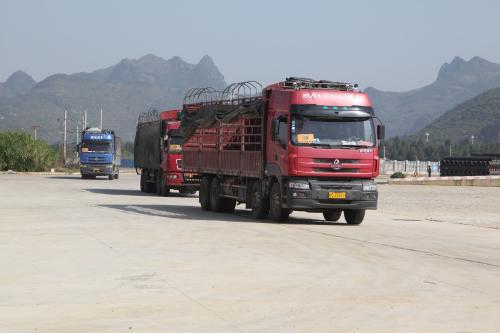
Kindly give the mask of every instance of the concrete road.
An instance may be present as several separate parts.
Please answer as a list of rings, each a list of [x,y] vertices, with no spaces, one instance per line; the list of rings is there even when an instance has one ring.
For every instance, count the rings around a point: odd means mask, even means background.
[[[40,176],[0,175],[0,332],[242,332],[499,332],[500,325],[500,188],[469,188],[380,185],[380,210],[368,213],[363,225],[324,224],[319,214],[293,213],[289,223],[281,224],[252,220],[242,208],[234,214],[220,214],[200,211],[196,196],[165,198],[142,194],[138,189],[138,177],[134,175],[122,176],[120,180],[82,180],[75,176],[44,177]]]

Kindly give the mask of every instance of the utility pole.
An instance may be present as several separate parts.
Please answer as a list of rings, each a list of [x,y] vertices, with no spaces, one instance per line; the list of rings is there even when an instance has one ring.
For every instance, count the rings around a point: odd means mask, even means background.
[[[100,112],[100,128],[102,131],[103,127],[103,111],[101,107]]]
[[[34,133],[34,140],[37,140],[37,128],[41,127],[39,126],[41,125],[34,125],[32,126]]]
[[[87,112],[85,109],[84,114],[84,129],[88,128],[87,127]]]
[[[67,110],[64,110],[64,125],[63,144],[63,162],[64,166],[66,165],[67,151]]]
[[[76,128],[76,133],[75,131],[76,135],[76,145],[78,145],[79,141],[79,125],[77,121]]]

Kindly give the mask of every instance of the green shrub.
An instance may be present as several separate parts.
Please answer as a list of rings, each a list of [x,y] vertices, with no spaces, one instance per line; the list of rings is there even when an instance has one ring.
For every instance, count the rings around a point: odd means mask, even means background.
[[[30,134],[21,132],[0,132],[0,170],[31,171],[45,171],[54,166],[56,161],[56,152],[49,146],[47,142],[40,140],[35,140]]]
[[[405,174],[399,171],[398,172],[394,172],[390,177],[391,178],[405,178],[406,176]]]

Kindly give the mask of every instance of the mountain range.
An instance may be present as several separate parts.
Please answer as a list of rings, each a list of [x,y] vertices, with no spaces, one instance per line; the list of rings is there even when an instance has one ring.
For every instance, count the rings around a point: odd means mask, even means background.
[[[38,82],[22,71],[15,72],[4,82],[0,84],[0,130],[23,129],[29,131],[33,125],[40,125],[38,135],[52,143],[61,141],[63,111],[68,110],[70,137],[75,142],[77,121],[81,120],[84,110],[88,111],[89,126],[98,126],[99,110],[103,109],[103,127],[115,129],[125,141],[132,141],[138,114],[151,108],[162,110],[179,106],[188,88],[210,86],[221,90],[227,85],[222,74],[209,56],[205,56],[196,64],[191,64],[176,56],[167,60],[151,54],[137,59],[125,59],[114,65],[88,73],[56,74]],[[447,135],[458,139],[472,133],[487,140],[495,139],[499,111],[497,95],[500,91],[493,88],[500,87],[500,64],[493,63],[479,57],[474,57],[467,61],[456,56],[451,62],[442,65],[434,82],[426,86],[406,92],[388,92],[369,87],[364,90],[372,99],[376,113],[386,125],[388,136],[422,135],[428,132],[436,139]]]
[[[387,136],[403,136],[415,133],[438,118],[453,107],[490,89],[500,87],[500,64],[493,63],[479,57],[473,57],[468,61],[456,56],[451,62],[442,65],[435,81],[427,86],[405,92],[391,92],[381,91],[371,87],[364,90],[371,97],[376,113],[387,126]]]
[[[68,110],[69,127],[74,133],[71,137],[75,142],[77,121],[81,120],[85,109],[88,113],[89,125],[98,126],[99,112],[103,109],[103,128],[113,128],[126,141],[132,140],[135,130],[138,114],[151,108],[162,110],[179,106],[185,93],[189,88],[210,86],[220,90],[226,86],[223,76],[209,56],[205,56],[196,64],[191,64],[176,56],[168,60],[152,55],[147,55],[137,59],[124,59],[115,65],[89,73],[63,74],[55,74],[37,83],[26,73],[19,71],[11,75],[6,82],[0,84],[0,130],[21,129],[30,130],[33,125],[40,125],[38,136],[52,142],[60,142],[64,110]]]
[[[458,105],[446,112],[437,119],[411,137],[424,139],[429,132],[429,142],[444,142],[449,139],[452,142],[461,142],[465,140],[470,140],[473,135],[476,142],[487,143],[491,143],[500,142],[500,87],[489,90]]]

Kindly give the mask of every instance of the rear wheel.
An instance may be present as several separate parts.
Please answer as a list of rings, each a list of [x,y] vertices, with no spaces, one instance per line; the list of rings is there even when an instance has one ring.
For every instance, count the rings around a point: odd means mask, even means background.
[[[365,214],[365,210],[345,210],[344,212],[344,216],[346,220],[347,224],[353,225],[357,225],[361,224],[364,218]]]
[[[114,176],[113,175],[109,175],[108,178],[109,180],[113,180],[114,178]]]
[[[251,194],[251,198],[252,216],[258,219],[262,219],[266,218],[269,213],[269,199],[263,195],[262,190],[261,181],[255,181],[252,186]]]
[[[145,178],[143,173],[141,171],[140,180],[140,188],[141,192],[145,192],[146,191],[145,184]]]
[[[214,178],[211,182],[210,187],[210,206],[212,211],[217,212],[230,212],[234,211],[236,203],[234,199],[222,197],[220,195],[220,184],[218,178]]]
[[[210,187],[210,206],[212,211],[217,212],[222,212],[222,198],[219,197],[219,183],[218,178],[214,178],[211,182]]]
[[[291,210],[285,209],[282,206],[282,195],[280,186],[278,182],[275,182],[272,186],[270,195],[269,200],[269,204],[270,208],[269,213],[271,219],[276,222],[282,222],[288,219]]]
[[[211,209],[210,200],[210,178],[206,176],[204,176],[200,184],[199,197],[200,207],[201,205],[202,210],[208,211]]]
[[[335,222],[339,220],[341,216],[342,212],[342,210],[336,209],[328,209],[323,212],[324,219],[327,221]]]

